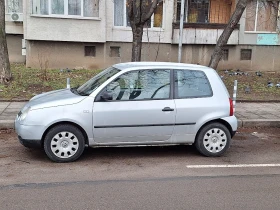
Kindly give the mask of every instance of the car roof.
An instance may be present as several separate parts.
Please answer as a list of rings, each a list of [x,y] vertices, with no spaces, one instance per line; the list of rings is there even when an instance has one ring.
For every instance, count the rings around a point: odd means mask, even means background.
[[[140,69],[146,67],[148,68],[155,69],[158,67],[175,68],[175,67],[178,68],[183,67],[181,68],[186,68],[189,70],[208,70],[212,68],[210,68],[205,66],[193,64],[180,63],[170,62],[129,62],[125,63],[119,63],[112,66],[121,70],[131,69],[135,69],[139,68]]]

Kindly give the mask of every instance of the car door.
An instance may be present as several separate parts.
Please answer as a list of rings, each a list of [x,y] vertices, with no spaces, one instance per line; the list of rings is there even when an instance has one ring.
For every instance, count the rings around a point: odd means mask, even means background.
[[[170,80],[171,70],[135,70],[123,74],[108,85],[97,95],[93,108],[94,139],[96,143],[105,144],[134,143],[139,144],[147,142],[163,142],[169,140],[173,132],[175,120],[175,104],[172,98]],[[102,95],[112,95],[112,100],[106,100],[102,99]]]
[[[181,70],[177,69],[179,70],[174,70],[175,86],[174,90],[175,94],[174,99],[175,97],[176,110],[177,114],[176,119],[176,126],[174,130],[173,141],[178,143],[182,142],[189,143],[193,143],[196,135],[197,127],[197,123],[200,124],[202,120],[211,113],[214,113],[218,108],[214,105],[220,103],[219,101],[215,101],[212,97],[213,95],[211,86],[206,75],[203,71],[195,70]]]

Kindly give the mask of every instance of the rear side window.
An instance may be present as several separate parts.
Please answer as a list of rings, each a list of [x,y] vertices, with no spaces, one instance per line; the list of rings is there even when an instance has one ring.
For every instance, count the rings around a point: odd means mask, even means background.
[[[176,98],[191,98],[208,97],[212,96],[212,90],[209,82],[205,73],[201,71],[191,70],[175,70],[175,94]]]

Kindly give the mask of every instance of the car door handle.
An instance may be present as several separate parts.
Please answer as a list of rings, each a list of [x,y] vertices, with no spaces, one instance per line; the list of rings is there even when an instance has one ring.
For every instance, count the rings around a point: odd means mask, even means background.
[[[175,110],[169,107],[166,107],[161,110],[164,112],[169,111],[173,111]]]

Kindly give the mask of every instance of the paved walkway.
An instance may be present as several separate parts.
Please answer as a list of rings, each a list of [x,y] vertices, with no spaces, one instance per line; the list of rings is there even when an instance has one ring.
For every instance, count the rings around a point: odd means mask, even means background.
[[[239,121],[239,127],[248,127],[259,126],[270,127],[268,126],[280,127],[280,103],[236,103],[236,110],[235,114]],[[0,102],[0,128],[14,128],[14,120],[17,114],[26,102]]]

